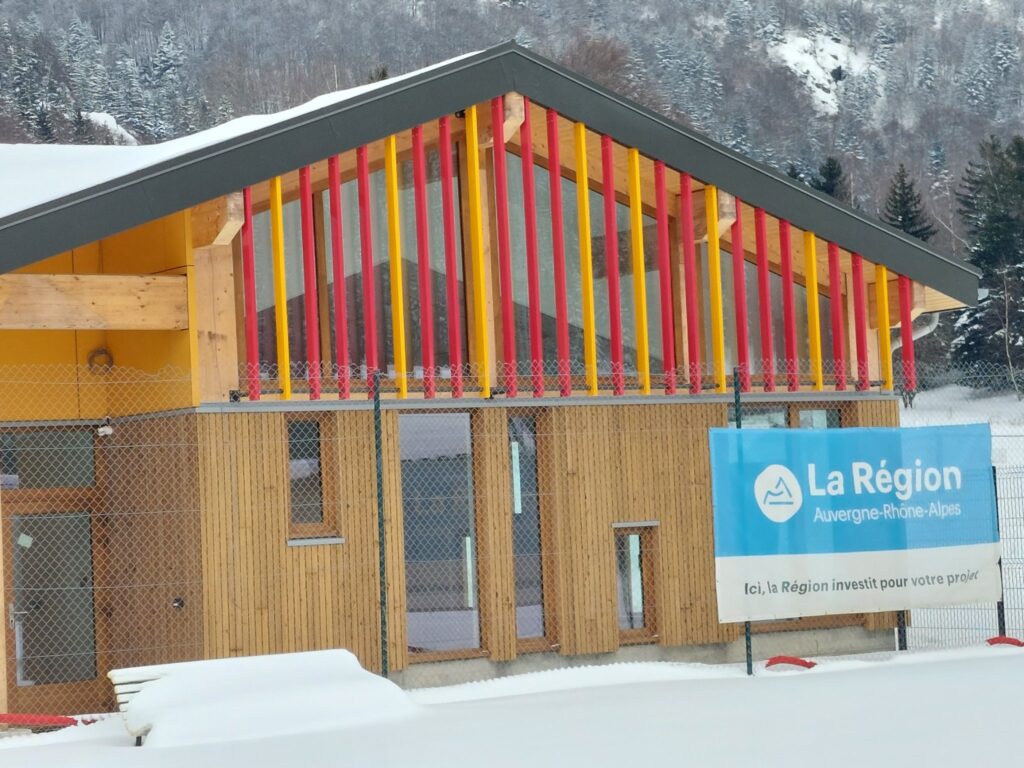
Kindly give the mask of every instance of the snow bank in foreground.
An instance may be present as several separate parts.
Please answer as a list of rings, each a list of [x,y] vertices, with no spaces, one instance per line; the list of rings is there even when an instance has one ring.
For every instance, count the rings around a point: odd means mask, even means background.
[[[416,713],[400,721],[308,727],[306,705],[291,713],[278,692],[258,687],[243,698],[205,711],[212,724],[193,723],[208,731],[232,716],[229,707],[268,708],[280,722],[264,718],[251,722],[246,739],[133,750],[128,734],[118,746],[111,745],[106,729],[76,728],[74,734],[12,739],[9,750],[0,742],[0,766],[103,768],[250,768],[368,766],[375,768],[497,768],[559,766],[625,766],[653,763],[710,768],[721,766],[865,768],[866,764],[947,767],[1018,764],[1019,692],[1024,685],[1024,650],[984,647],[958,651],[858,659],[824,659],[819,667],[807,672],[769,672],[758,663],[756,676],[749,680],[737,667],[666,664],[617,665],[560,670],[430,691],[436,703],[426,703],[426,692],[415,694],[423,702]],[[268,657],[273,668],[289,657]],[[298,686],[293,701],[303,700]]]
[[[125,720],[131,733],[149,732],[145,744],[152,748],[269,737],[291,733],[349,728],[413,716],[418,710],[406,693],[394,683],[364,670],[354,655],[342,650],[237,658],[174,665],[171,674],[147,684],[129,705]]]

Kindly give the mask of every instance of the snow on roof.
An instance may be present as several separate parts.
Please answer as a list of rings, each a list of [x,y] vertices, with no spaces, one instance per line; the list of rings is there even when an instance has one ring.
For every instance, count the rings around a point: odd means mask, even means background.
[[[319,96],[301,105],[274,114],[245,116],[191,135],[152,145],[116,146],[28,144],[0,144],[0,173],[6,178],[18,180],[15,184],[0,185],[0,219],[187,154],[228,140],[235,139],[328,107],[337,105],[385,86],[450,64],[476,54],[472,52],[382,81],[362,85]]]

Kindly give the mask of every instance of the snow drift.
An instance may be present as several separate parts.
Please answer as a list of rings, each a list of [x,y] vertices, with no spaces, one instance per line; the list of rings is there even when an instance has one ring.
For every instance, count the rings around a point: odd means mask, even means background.
[[[407,694],[394,683],[364,670],[352,653],[342,650],[325,651],[238,658],[167,665],[168,675],[145,685],[128,705],[125,720],[130,733],[147,733],[145,747],[165,747],[270,737],[277,735],[351,728],[410,717],[419,710]]]

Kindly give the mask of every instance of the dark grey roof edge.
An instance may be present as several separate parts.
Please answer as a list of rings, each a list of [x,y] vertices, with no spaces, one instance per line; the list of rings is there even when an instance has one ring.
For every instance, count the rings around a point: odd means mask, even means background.
[[[729,192],[742,190],[744,203],[763,208],[771,214],[812,230],[821,238],[837,243],[847,250],[868,254],[876,261],[973,306],[976,302],[980,270],[955,256],[937,250],[871,216],[857,210],[660,115],[526,49],[517,46],[515,52],[533,64],[528,80],[525,67],[517,67],[516,89],[529,95],[534,91],[558,100],[551,102],[563,114],[586,123],[591,128],[634,146],[646,155],[665,161],[668,166],[689,171],[695,178],[705,180]],[[572,98],[570,83],[603,97],[599,99]]]
[[[864,253],[874,260],[970,305],[976,303],[979,272],[961,260],[934,250],[875,219],[846,206],[608,90],[510,41],[345,100],[168,160],[99,185],[0,219],[0,272],[10,270],[272,177],[509,91],[518,90],[531,98],[676,168],[680,168],[727,191],[742,190],[744,202],[761,207],[847,249]]]

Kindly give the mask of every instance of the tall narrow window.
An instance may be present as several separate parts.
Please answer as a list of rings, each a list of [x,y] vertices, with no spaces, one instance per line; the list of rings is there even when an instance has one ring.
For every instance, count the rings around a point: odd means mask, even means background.
[[[519,640],[545,637],[541,545],[541,531],[535,418],[529,417],[512,417],[509,421],[510,455],[513,501],[513,527],[517,634]]]
[[[624,528],[615,530],[615,546],[619,627],[621,640],[642,642],[656,635],[656,624],[654,584],[654,539],[656,530],[653,526],[641,528]]]
[[[473,488],[473,471],[469,413],[410,414],[399,416],[399,432],[406,580],[406,594],[409,650],[412,654],[471,651],[480,647],[480,630],[476,576],[476,541]]]
[[[330,454],[330,442],[324,434],[325,424],[318,418],[294,418],[287,421],[290,537],[294,539],[332,536],[337,534],[332,505],[329,501],[325,480],[325,460]]]

